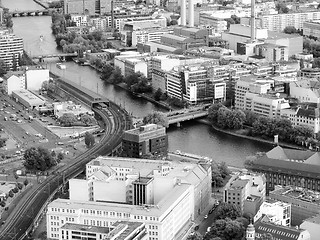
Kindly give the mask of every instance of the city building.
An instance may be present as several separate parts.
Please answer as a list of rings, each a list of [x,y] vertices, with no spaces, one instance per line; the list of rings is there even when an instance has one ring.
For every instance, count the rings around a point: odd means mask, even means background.
[[[290,108],[289,101],[281,97],[279,93],[275,94],[270,94],[268,93],[271,88],[270,81],[264,81],[260,82],[256,81],[252,81],[252,79],[247,79],[243,78],[235,83],[235,106],[237,109],[248,110],[260,115],[272,118],[279,117],[281,116],[281,110]]]
[[[320,21],[305,21],[303,24],[303,35],[306,36],[311,36],[316,38],[320,38]]]
[[[319,162],[320,162],[318,153],[309,151],[288,149],[277,146],[268,152],[264,155],[260,156],[249,164],[247,168],[256,172],[264,173],[266,177],[267,181],[267,192],[274,189],[275,185],[291,185],[317,191],[320,191],[320,178],[319,174],[320,169]]]
[[[320,122],[319,107],[317,103],[302,103],[297,106],[292,107],[289,109],[285,109],[281,110],[281,116],[286,118],[289,119],[293,126],[304,126],[310,128],[314,133],[318,133],[320,130]]]
[[[266,182],[265,177],[261,174],[248,173],[244,173],[231,178],[228,183],[227,183],[223,192],[223,202],[231,204],[235,204],[240,209],[242,213],[250,214],[253,216],[255,216],[259,209],[259,208],[266,198]]]
[[[195,104],[203,102],[222,102],[226,100],[226,84],[223,77],[220,75],[225,71],[222,66],[214,65],[209,61],[201,64],[186,65],[178,66],[174,67],[171,71],[166,72],[167,84],[167,88],[166,86],[168,96],[182,100],[186,101],[190,104]]]
[[[84,14],[80,15],[76,14],[71,14],[70,16],[72,23],[73,21],[76,25],[76,27],[87,26],[89,22],[89,16]]]
[[[292,225],[299,225],[305,221],[306,219],[316,217],[320,212],[320,199],[319,201],[320,192],[312,191],[302,187],[298,187],[290,185],[284,186],[277,185],[273,191],[270,191],[269,196],[270,199],[287,203],[291,205],[291,213]]]
[[[311,68],[304,68],[300,70],[301,77],[314,78],[319,78],[320,76],[320,68],[313,68],[309,67]]]
[[[218,18],[214,16],[206,14],[207,13],[200,13],[199,18],[199,25],[203,25],[205,26],[210,25],[214,33],[218,33],[219,34],[227,30],[227,21],[223,20],[226,18]]]
[[[120,31],[125,30],[124,28],[126,24],[128,24],[136,27],[132,27],[135,28],[140,27],[140,29],[151,28],[156,27],[160,27],[164,28],[167,27],[167,20],[166,18],[162,16],[150,17],[130,18],[128,15],[127,18],[120,22]]]
[[[161,36],[165,35],[163,34],[173,33],[173,29],[171,28],[156,27],[150,28],[141,28],[140,26],[136,27],[132,27],[134,26],[130,24],[125,24],[124,29],[121,33],[121,40],[124,44],[125,46],[129,46],[136,47],[138,43],[142,43],[143,44],[147,42],[160,42],[161,40]]]
[[[268,29],[269,31],[282,32],[286,27],[291,26],[295,27],[297,29],[304,29],[304,23],[309,21],[313,21],[320,20],[320,11],[310,11],[308,12],[295,12],[291,13],[273,14],[269,14],[258,16],[256,22],[257,26]]]
[[[70,199],[57,199],[49,204],[47,210],[47,233],[49,238],[59,239],[62,225],[69,223],[103,227],[108,227],[117,221],[130,221],[144,223],[148,232],[149,240],[160,240],[183,239],[192,225],[192,221],[207,208],[211,194],[211,164],[209,160],[189,161],[175,161],[106,157],[98,157],[87,164],[86,169],[87,179],[70,179]]]
[[[12,95],[12,91],[21,90],[25,89],[26,87],[25,79],[25,75],[23,71],[13,71],[15,72],[10,72],[4,75],[3,78],[3,84],[2,82],[3,88],[8,95]]]
[[[228,42],[229,48],[233,50],[237,53],[241,55],[252,56],[257,56],[263,59],[274,61],[282,61],[287,59],[290,57],[302,52],[303,43],[303,38],[302,36],[269,31],[265,28],[255,28],[255,41],[251,42],[251,29],[249,25],[235,24],[231,24],[228,32],[222,32],[222,39]],[[276,50],[274,53],[271,48],[275,48]]]
[[[247,238],[247,240],[263,239],[263,235],[267,234],[272,236],[272,239],[291,240],[310,240],[310,234],[307,230],[301,229],[295,227],[291,227],[280,225],[274,223],[269,219],[267,215],[263,215],[258,221],[254,223],[254,227],[255,228],[250,231],[252,232],[254,237],[252,238]]]
[[[12,98],[16,100],[14,101],[21,103],[23,106],[32,110],[34,109],[45,105],[45,99],[40,96],[35,94],[35,93],[25,89],[20,89],[22,90],[16,90],[12,91]]]
[[[154,155],[166,155],[168,146],[168,140],[165,127],[155,124],[148,124],[137,128],[125,131],[123,137],[122,143],[123,155],[129,157],[141,158],[142,157],[149,154]]]
[[[299,227],[306,230],[310,233],[310,240],[316,240],[319,238],[320,234],[320,214],[316,215],[316,216],[305,219]]]
[[[107,23],[107,19],[105,18],[99,17],[97,18],[90,18],[90,22],[96,29],[100,31],[104,31],[107,30],[108,25]]]
[[[96,12],[96,2],[101,2],[98,0],[99,1],[93,0],[65,0],[63,1],[64,5],[63,7],[64,11],[64,14],[81,14],[94,15]]]
[[[127,76],[133,73],[137,73],[139,72],[145,76],[146,77],[148,77],[148,65],[147,61],[146,61],[149,56],[148,54],[140,54],[136,52],[124,52],[119,55],[114,57],[114,66],[119,68],[120,69],[123,76]]]
[[[275,224],[285,226],[291,226],[291,204],[278,201],[272,202],[274,201],[267,200],[269,201],[263,202],[258,211],[254,217],[254,222],[258,221],[263,215],[267,215],[270,221]]]
[[[0,59],[3,60],[6,65],[11,69],[13,69],[13,65],[19,66],[19,60],[23,53],[23,39],[14,35],[15,34],[11,33],[7,30],[0,29],[0,48],[1,50],[0,55]]]
[[[103,239],[108,240],[145,240],[149,239],[147,230],[144,223],[123,221],[118,221],[120,222],[116,222],[109,227],[95,226],[90,226],[81,224],[67,223],[63,225],[60,229],[59,235],[61,240],[67,240],[80,239],[84,238],[92,240],[99,240]]]
[[[70,113],[76,115],[74,116],[79,116],[84,114],[92,116],[94,115],[94,112],[91,110],[80,104],[76,104],[71,101],[67,101],[69,102],[56,102],[52,103],[53,107],[53,111],[55,116],[59,118],[60,117],[64,114],[66,114]]]
[[[317,103],[320,102],[320,84],[318,80],[314,78],[302,78],[297,81],[293,82],[290,83],[290,96],[296,98],[301,102]]]

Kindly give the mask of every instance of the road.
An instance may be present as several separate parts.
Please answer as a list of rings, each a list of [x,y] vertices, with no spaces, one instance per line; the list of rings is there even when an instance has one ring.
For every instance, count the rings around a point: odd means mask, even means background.
[[[106,125],[112,127],[106,127],[106,131],[105,136],[101,139],[100,143],[78,156],[73,163],[65,166],[53,175],[49,176],[43,183],[33,187],[31,191],[26,194],[25,198],[16,205],[12,213],[1,228],[0,239],[23,239],[27,236],[29,228],[33,223],[34,219],[46,203],[51,193],[59,187],[63,183],[63,179],[69,179],[80,173],[84,169],[85,164],[99,155],[105,155],[110,154],[112,150],[120,144],[124,130],[129,128],[131,124],[127,116],[127,113],[115,104],[111,103],[109,110],[113,116],[113,118],[109,118],[107,112],[96,110],[97,114],[101,116]]]

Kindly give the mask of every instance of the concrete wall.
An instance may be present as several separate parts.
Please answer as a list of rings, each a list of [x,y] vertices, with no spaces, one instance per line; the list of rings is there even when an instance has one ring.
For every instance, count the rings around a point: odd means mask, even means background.
[[[70,179],[69,182],[69,192],[70,196],[69,198],[70,200],[85,201],[89,201],[89,188],[87,180],[75,179]]]
[[[112,182],[94,181],[93,184],[93,197],[94,201],[105,201],[122,202],[126,202],[126,189],[125,182],[123,181],[119,181],[113,180]]]
[[[18,90],[25,89],[25,82],[24,78],[25,77],[21,78],[18,77],[14,75],[10,77],[6,80],[7,84],[7,89],[6,90],[9,96],[10,95],[12,94],[12,91]]]

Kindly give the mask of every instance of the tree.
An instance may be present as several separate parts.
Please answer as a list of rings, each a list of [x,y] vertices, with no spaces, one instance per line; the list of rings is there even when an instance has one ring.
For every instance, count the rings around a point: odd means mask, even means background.
[[[218,165],[219,172],[221,173],[222,178],[225,178],[231,174],[230,168],[229,170],[227,163],[226,165],[226,162],[220,162]]]
[[[26,186],[29,184],[28,179],[25,179],[23,183],[25,187]]]
[[[94,137],[91,133],[87,132],[85,134],[85,143],[87,147],[90,147],[94,145],[95,141]]]
[[[80,117],[80,121],[86,125],[87,126],[93,125],[94,123],[94,119],[90,116],[87,114],[82,114]]]
[[[289,12],[289,8],[287,6],[285,2],[280,2],[276,4],[276,10],[280,13],[287,13]]]
[[[1,208],[2,207],[5,207],[6,206],[6,202],[2,200],[0,203]]]
[[[299,62],[300,68],[300,70],[304,68],[305,67],[304,64],[304,60],[302,59],[301,58]]]
[[[242,215],[240,210],[235,204],[225,203],[221,203],[217,208],[216,213],[217,211],[217,219],[222,219],[229,218],[233,220],[236,219]]]
[[[154,96],[153,96],[156,101],[160,101],[160,99],[163,93],[162,92],[161,88],[158,88],[156,92],[154,94]]]
[[[108,81],[112,74],[114,69],[110,64],[105,64],[102,69],[101,75],[101,79],[106,82]]]
[[[24,154],[24,160],[23,164],[26,168],[28,170],[41,171],[45,171],[49,169],[53,166],[56,165],[56,162],[47,149],[40,147],[34,148],[36,147],[32,147],[28,149],[27,149]]]
[[[6,147],[6,143],[7,139],[5,138],[0,138],[0,148],[4,147],[5,145]]]
[[[160,112],[154,112],[149,114],[143,118],[143,123],[145,124],[149,124],[154,123],[152,124],[157,124],[167,127],[168,125],[166,121],[166,118],[164,114]]]
[[[19,189],[16,187],[12,189],[13,193],[18,193]]]
[[[59,152],[57,156],[57,158],[59,162],[63,160],[64,158],[64,154],[60,152]]]
[[[253,124],[258,118],[257,114],[249,110],[245,110],[244,112],[246,116],[245,123],[247,125],[252,126]]]
[[[19,176],[15,170],[13,172],[14,177],[16,180],[17,181],[19,177]]]
[[[220,108],[227,108],[221,103],[217,103],[210,106],[210,108],[208,110],[208,117],[210,121],[212,124],[216,124],[218,119],[218,112]]]
[[[203,239],[206,240],[218,239],[229,240],[242,239],[244,235],[245,231],[244,225],[239,221],[227,218],[225,219],[219,219],[217,220],[212,224],[210,232],[207,233]]]
[[[271,233],[263,233],[261,236],[261,240],[273,240],[273,237]]]
[[[294,34],[298,32],[296,28],[293,26],[288,26],[284,28],[283,32],[287,34]]]
[[[122,83],[124,80],[124,78],[121,72],[121,69],[119,67],[115,67],[110,78],[110,82],[114,84]]]
[[[194,234],[188,236],[187,239],[188,240],[202,240],[202,237],[200,233],[196,232],[192,233]]]
[[[20,191],[23,187],[23,184],[19,182],[18,184],[17,182],[17,186]]]
[[[61,125],[68,127],[73,126],[77,120],[76,116],[72,113],[65,113],[57,120],[59,121]]]
[[[45,82],[42,82],[41,88],[42,90],[46,90],[47,92],[49,83],[48,81],[43,81]]]
[[[125,78],[125,82],[127,85],[129,89],[130,91],[133,85],[134,87],[134,85],[139,83],[140,79],[143,77],[141,73],[139,71],[138,73],[134,73],[129,75],[126,77]]]
[[[11,190],[10,189],[8,196],[12,198],[14,195],[13,191]]]

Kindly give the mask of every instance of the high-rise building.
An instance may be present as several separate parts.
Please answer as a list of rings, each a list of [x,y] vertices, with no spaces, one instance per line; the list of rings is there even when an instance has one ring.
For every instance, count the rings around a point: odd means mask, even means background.
[[[165,155],[167,154],[168,140],[165,127],[154,124],[149,124],[130,130],[126,131],[124,134],[122,143],[124,156],[130,157],[134,157],[138,158],[148,154],[156,154]]]
[[[23,53],[23,39],[14,35],[15,34],[11,33],[7,30],[0,30],[0,50],[1,48],[0,55],[0,59],[3,60],[6,65],[11,69],[12,69],[13,65],[19,66],[19,59],[20,57]]]

